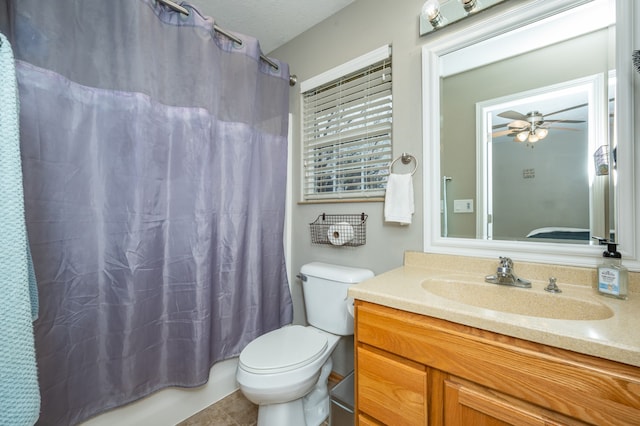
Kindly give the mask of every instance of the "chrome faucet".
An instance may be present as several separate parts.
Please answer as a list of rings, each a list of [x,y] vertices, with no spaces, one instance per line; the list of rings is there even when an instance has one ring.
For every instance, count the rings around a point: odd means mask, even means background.
[[[517,277],[513,270],[513,261],[507,257],[500,257],[500,262],[495,275],[489,275],[484,278],[486,282],[495,284],[525,288],[531,288],[531,281]]]

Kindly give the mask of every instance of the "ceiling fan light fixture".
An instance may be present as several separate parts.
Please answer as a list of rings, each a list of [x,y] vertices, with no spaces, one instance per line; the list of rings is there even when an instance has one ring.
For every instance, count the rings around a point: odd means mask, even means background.
[[[525,142],[529,136],[529,132],[527,131],[523,131],[518,133],[517,133],[515,137],[516,141],[521,142]]]
[[[527,140],[529,143],[533,143],[538,142],[540,138],[534,133],[530,133]]]
[[[544,128],[537,128],[534,133],[540,140],[545,138],[548,134],[548,129]]]

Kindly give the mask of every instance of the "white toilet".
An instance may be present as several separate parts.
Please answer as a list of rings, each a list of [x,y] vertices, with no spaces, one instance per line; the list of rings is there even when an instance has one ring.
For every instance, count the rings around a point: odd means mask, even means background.
[[[370,270],[313,262],[302,266],[300,276],[302,280],[305,307],[309,326],[289,325],[263,335],[248,344],[241,353],[236,377],[241,390],[247,399],[259,405],[258,426],[318,426],[328,417],[330,407],[327,380],[332,368],[331,355],[341,336],[353,335],[352,300],[347,297],[347,291],[350,286],[375,276]]]

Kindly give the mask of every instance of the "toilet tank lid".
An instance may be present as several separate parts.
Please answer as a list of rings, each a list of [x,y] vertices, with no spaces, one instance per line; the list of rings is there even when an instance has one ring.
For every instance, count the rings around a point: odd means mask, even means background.
[[[312,262],[301,266],[301,273],[304,275],[338,282],[351,283],[358,283],[367,279],[371,278],[375,275],[371,270],[319,262]]]

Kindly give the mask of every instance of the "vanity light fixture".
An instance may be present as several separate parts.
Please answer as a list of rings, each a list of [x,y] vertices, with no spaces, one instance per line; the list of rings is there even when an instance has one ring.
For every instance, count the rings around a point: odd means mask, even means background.
[[[423,6],[419,15],[419,35],[423,36],[449,25],[467,18],[489,9],[508,0],[430,0],[424,1]]]
[[[440,8],[440,4],[438,0],[427,0],[423,5],[421,13],[434,29],[444,26],[447,22],[441,13]]]
[[[420,24],[419,35],[423,36],[447,26],[489,9],[507,0],[431,0],[425,1],[424,1],[419,18]]]

